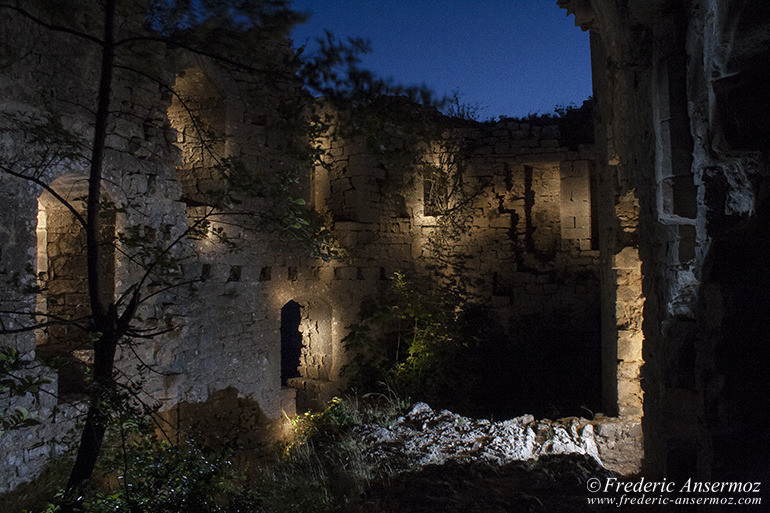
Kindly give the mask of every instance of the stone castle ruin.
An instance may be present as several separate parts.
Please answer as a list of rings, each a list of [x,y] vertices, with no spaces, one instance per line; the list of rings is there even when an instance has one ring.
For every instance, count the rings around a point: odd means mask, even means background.
[[[490,340],[509,363],[493,383],[516,383],[500,390],[501,404],[484,406],[542,409],[565,397],[569,415],[606,414],[595,419],[599,453],[606,465],[625,472],[728,474],[740,457],[759,473],[765,453],[752,454],[741,440],[760,425],[749,414],[767,403],[767,380],[760,312],[766,310],[767,261],[767,122],[755,113],[767,111],[767,100],[756,81],[765,67],[770,17],[762,1],[696,0],[681,3],[589,0],[559,0],[591,36],[595,140],[577,140],[562,127],[512,120],[482,123],[436,117],[437,134],[415,146],[393,137],[377,148],[355,136],[334,136],[334,122],[311,142],[324,156],[316,165],[303,167],[293,149],[309,142],[293,139],[291,123],[304,115],[287,43],[262,42],[274,79],[227,69],[212,60],[178,51],[163,76],[167,89],[146,77],[119,80],[112,100],[119,112],[110,128],[103,197],[117,208],[102,221],[105,240],[170,241],[208,214],[228,189],[227,159],[239,161],[278,188],[287,165],[301,169],[292,185],[301,199],[321,215],[347,259],[325,261],[258,222],[275,207],[271,197],[241,198],[252,215],[234,222],[213,216],[204,231],[172,249],[181,265],[168,271],[182,287],[163,287],[139,308],[140,317],[159,334],[122,350],[119,371],[130,376],[138,364],[151,367],[141,386],[147,400],[161,402],[170,424],[218,427],[219,442],[246,444],[255,426],[322,405],[344,386],[345,337],[365,307],[386,292],[395,271],[426,281],[462,282],[473,298],[488,307],[506,332],[520,334],[521,347]],[[34,292],[4,285],[2,305],[76,319],[88,313],[80,203],[87,189],[82,161],[64,158],[38,166],[37,183],[0,172],[1,268],[6,275],[33,276]],[[3,117],[0,150],[4,163],[32,162],[41,155],[16,127],[51,114],[66,132],[88,134],[88,117],[81,108],[94,95],[96,66],[87,50],[74,59],[67,34],[42,33],[27,21],[3,20],[3,45],[23,43],[18,53],[35,57],[16,60],[0,78]],[[4,407],[23,406],[47,419],[41,425],[0,434],[4,454],[0,493],[36,477],[48,459],[64,450],[65,434],[74,427],[91,353],[78,336],[76,323],[4,335],[1,344],[19,349],[27,358],[65,363],[37,371],[52,377],[49,393],[2,399]],[[111,278],[104,297],[119,298],[142,271],[141,261],[120,250],[106,253],[100,271]],[[420,165],[388,166],[384,155],[407,155]],[[148,68],[169,62],[153,49],[141,57]],[[239,246],[236,253],[215,240],[222,232]],[[449,229],[445,220],[460,202],[462,213]],[[518,391],[527,398],[511,406],[504,398]],[[447,176],[461,177],[461,194],[446,181]],[[11,316],[6,329],[30,320]],[[69,199],[74,211],[62,207],[56,196]],[[61,81],[75,72],[79,83]]]

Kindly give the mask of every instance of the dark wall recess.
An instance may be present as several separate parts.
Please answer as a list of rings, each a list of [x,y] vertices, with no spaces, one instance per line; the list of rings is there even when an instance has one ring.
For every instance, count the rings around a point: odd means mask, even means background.
[[[285,304],[281,310],[281,386],[286,386],[289,379],[301,376],[299,370],[302,347],[302,334],[299,330],[301,315],[301,306],[296,302],[292,300]]]

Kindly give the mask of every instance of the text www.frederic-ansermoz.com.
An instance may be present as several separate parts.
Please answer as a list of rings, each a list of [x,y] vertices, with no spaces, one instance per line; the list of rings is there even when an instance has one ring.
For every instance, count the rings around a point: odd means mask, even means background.
[[[592,478],[587,481],[588,494],[587,505],[624,507],[629,506],[685,506],[692,505],[715,506],[757,506],[757,512],[762,503],[761,491],[762,483],[758,481],[701,481],[691,478],[681,482],[670,481],[666,479],[656,481],[643,478],[626,481],[611,477],[606,479]]]

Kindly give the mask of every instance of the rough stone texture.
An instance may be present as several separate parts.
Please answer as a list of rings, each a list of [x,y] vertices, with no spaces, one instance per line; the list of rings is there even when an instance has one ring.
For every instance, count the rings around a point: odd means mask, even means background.
[[[0,397],[0,407],[4,411],[9,411],[14,408],[21,407],[38,416],[43,422],[30,428],[0,432],[0,445],[3,449],[0,459],[2,470],[0,482],[0,494],[10,491],[20,484],[28,481],[39,474],[49,459],[62,454],[70,449],[78,434],[75,430],[79,423],[78,418],[86,412],[82,405],[59,404],[57,397],[58,384],[55,376],[50,376],[50,370],[38,368],[27,375],[49,376],[54,381],[42,386],[37,395],[29,393],[21,397]]]
[[[599,459],[604,467],[624,475],[636,475],[641,471],[643,450],[644,450],[641,421],[638,419],[625,417],[602,417],[593,421],[595,442],[598,450]]]
[[[478,420],[460,416],[446,410],[434,411],[426,403],[417,403],[407,415],[400,417],[388,426],[359,426],[356,431],[367,454],[397,471],[415,470],[428,465],[442,465],[450,461],[461,462],[477,461],[502,466],[514,461],[537,459],[544,455],[567,454],[584,454],[592,457],[607,469],[624,474],[638,473],[638,458],[635,462],[627,457],[637,453],[641,431],[638,423],[622,423],[615,419],[594,422],[579,418],[536,421],[530,414],[505,421],[494,422],[484,419]]]
[[[465,233],[453,243],[452,255],[462,259],[464,279],[480,297],[489,298],[511,317],[514,310],[519,317],[531,313],[557,310],[574,311],[582,302],[579,296],[594,286],[598,252],[592,249],[590,224],[592,163],[586,158],[587,149],[578,152],[554,145],[555,140],[538,140],[534,128],[525,123],[506,122],[453,130],[452,137],[463,141],[471,147],[466,158],[466,180],[482,185],[480,193],[473,198],[474,213]],[[389,177],[387,182],[378,176],[377,160],[361,145],[342,140],[331,144],[331,153],[334,157],[329,174],[315,175],[316,205],[335,219],[335,232],[358,259],[357,267],[338,270],[335,279],[350,280],[378,276],[379,266],[389,275],[395,270],[423,269],[431,256],[428,240],[437,229],[437,217],[426,214],[423,185],[419,176]],[[587,278],[564,284],[564,278],[582,274]],[[400,180],[408,184],[395,191],[386,189]]]
[[[466,175],[485,187],[475,200],[471,228],[457,240],[451,269],[474,285],[472,291],[512,326],[528,314],[569,318],[572,331],[597,303],[597,264],[601,288],[601,339],[605,412],[621,416],[595,432],[603,439],[596,450],[638,449],[638,421],[643,422],[646,469],[660,475],[766,476],[769,444],[763,414],[769,407],[765,317],[768,306],[768,117],[766,86],[770,16],[766,1],[694,0],[687,2],[646,2],[634,0],[560,0],[583,28],[590,29],[597,120],[596,147],[570,152],[550,128],[514,122],[460,128],[456,135],[473,143]],[[327,146],[332,158],[325,169],[308,170],[300,185],[309,203],[332,218],[334,232],[356,258],[351,262],[321,264],[270,234],[231,230],[247,250],[230,255],[208,240],[190,241],[177,255],[188,256],[180,277],[206,279],[191,289],[158,295],[139,312],[152,326],[178,328],[137,348],[138,356],[165,374],[146,381],[145,393],[171,407],[179,402],[202,403],[228,389],[272,419],[292,401],[280,387],[280,308],[292,299],[304,306],[301,329],[306,336],[296,401],[310,407],[334,392],[345,359],[340,342],[364,302],[387,286],[382,277],[395,270],[424,271],[430,256],[428,241],[440,223],[425,204],[424,184],[414,176],[410,189],[388,190],[388,177],[370,150],[357,141],[337,140]],[[176,237],[222,187],[219,171],[207,158],[178,105],[153,82],[136,79],[121,81],[112,101],[123,113],[111,128],[106,187],[116,203],[132,197],[132,207],[116,216],[115,231],[139,230],[169,241]],[[281,123],[300,113],[282,111],[283,92],[298,86],[289,79],[269,87],[252,77],[224,73],[210,62],[184,57],[163,78],[198,106],[203,126],[220,133],[215,146],[225,157],[237,157],[268,175],[286,155]],[[0,32],[4,42],[33,57],[11,63],[0,79],[0,111],[32,117],[45,114],[39,96],[48,99],[67,131],[88,135],[88,122],[78,104],[92,105],[98,57],[87,50],[73,60],[67,36],[47,34],[8,16]],[[63,246],[53,236],[42,246],[36,239],[41,188],[3,175],[0,179],[0,258],[4,272],[23,274],[27,266],[59,275],[53,254]],[[31,433],[16,433],[7,457],[33,475],[49,452],[35,447]],[[140,269],[119,257],[114,264],[115,295],[123,294]],[[24,333],[2,339],[31,359],[45,334]],[[1,154],[29,157],[31,149],[4,123]],[[2,295],[3,305],[31,309],[42,299],[7,286]],[[63,162],[40,175],[47,185],[84,169]],[[65,423],[34,428],[51,435],[67,431]],[[126,351],[121,360],[122,370],[134,369],[136,356]],[[149,51],[147,66],[163,69],[161,55]],[[13,465],[5,465],[9,483],[22,478]],[[634,456],[607,456],[622,465],[633,466]],[[597,212],[599,232],[589,231],[592,210]],[[64,287],[65,296],[78,303],[78,290]],[[75,75],[76,85],[61,79]]]
[[[365,305],[388,287],[387,277],[396,271],[425,275],[432,255],[429,240],[439,229],[440,219],[426,208],[424,184],[419,175],[400,169],[401,176],[389,175],[377,162],[377,153],[355,139],[329,139],[320,143],[330,156],[326,164],[303,173],[297,188],[310,205],[328,217],[335,236],[354,258],[350,261],[325,263],[305,256],[303,249],[268,230],[248,230],[226,223],[214,223],[240,244],[241,252],[231,253],[208,237],[185,241],[172,252],[181,263],[177,279],[190,285],[159,292],[137,312],[146,325],[165,333],[119,352],[118,367],[125,377],[134,378],[138,360],[159,372],[146,375],[141,388],[145,400],[163,403],[170,426],[230,424],[220,429],[242,443],[250,426],[319,405],[341,387],[340,370],[346,361],[341,341]],[[547,349],[557,334],[572,344],[569,354],[593,354],[598,344],[600,238],[603,290],[621,299],[604,303],[603,315],[609,323],[602,334],[611,397],[607,412],[638,418],[641,396],[639,386],[641,289],[636,285],[641,272],[634,244],[639,207],[630,185],[618,196],[606,172],[597,177],[592,147],[563,147],[557,128],[505,120],[497,123],[456,125],[427,146],[440,146],[447,138],[460,141],[469,149],[463,178],[479,186],[467,229],[453,240],[444,279],[464,280],[475,298],[490,306],[503,326],[513,332],[537,318],[541,329],[537,343]],[[121,208],[114,218],[114,232],[144,237],[161,245],[175,239],[208,208],[226,185],[218,158],[236,158],[269,181],[290,155],[286,124],[304,115],[296,110],[297,89],[286,45],[281,41],[263,51],[280,63],[277,80],[270,81],[226,70],[201,57],[148,48],[145,65],[160,72],[174,95],[154,81],[119,74],[112,100],[118,114],[111,121],[105,169],[105,194]],[[33,39],[32,57],[13,62],[0,77],[0,111],[30,119],[47,114],[36,95],[43,96],[69,132],[90,137],[88,112],[75,106],[93,104],[98,56],[73,44],[66,35],[49,33],[9,16],[0,28],[5,43],[23,45]],[[54,210],[41,187],[0,173],[0,264],[9,275],[32,268],[77,311],[83,301],[83,285],[70,278],[79,274],[78,254],[67,265],[61,257],[80,245],[78,231]],[[0,481],[14,483],[37,474],[49,453],[35,448],[35,432],[58,438],[72,428],[68,420],[17,433],[6,457],[29,464],[23,468],[5,466]],[[280,311],[291,300],[302,305],[300,377],[290,380],[291,389],[280,388]],[[141,276],[142,268],[120,253],[104,267],[115,287],[103,293],[119,297]],[[20,294],[18,287],[3,285],[3,305],[30,311],[36,305],[52,313],[56,302],[51,294]],[[51,333],[41,331],[2,338],[2,344],[18,348],[29,359],[53,340]],[[62,162],[41,174],[44,184],[75,183],[85,170],[82,162]],[[0,153],[26,159],[35,155],[4,117]],[[595,190],[618,201],[599,203],[599,215],[619,222],[597,234],[594,230]],[[270,210],[270,198],[250,198],[244,208]],[[222,413],[229,406],[252,412],[256,419]],[[630,446],[621,435],[606,435],[608,445]],[[732,210],[746,207],[734,194],[728,202]],[[213,135],[204,141],[193,125]],[[622,244],[607,241],[616,235],[624,237]],[[689,241],[693,234],[683,232],[679,239]]]
[[[333,264],[333,286],[346,287],[344,295],[363,307],[376,290],[383,290],[388,281],[380,279],[399,271],[412,278],[463,284],[471,297],[493,310],[494,318],[513,339],[526,340],[546,363],[541,364],[551,369],[568,367],[573,358],[585,363],[581,377],[588,383],[584,404],[598,412],[598,364],[599,303],[597,266],[599,258],[591,228],[592,177],[593,163],[587,158],[591,147],[581,146],[576,151],[559,145],[557,127],[542,127],[511,121],[495,123],[467,123],[447,129],[422,158],[439,162],[451,159],[434,147],[458,146],[462,148],[463,178],[476,193],[470,201],[470,215],[444,247],[433,242],[444,227],[439,217],[426,212],[425,178],[418,173],[388,168],[379,163],[377,152],[356,141],[344,139],[325,141],[331,157],[324,169],[316,169],[312,179],[315,207],[333,219],[335,234],[356,259],[354,265]],[[312,390],[314,385],[306,379],[294,381],[304,390]],[[505,407],[507,394],[516,395],[516,389],[498,395],[501,409]],[[552,394],[560,394],[553,381],[544,379],[543,389],[552,385]],[[517,358],[522,353],[511,347],[506,357]],[[427,272],[429,265],[442,264],[438,272]],[[327,297],[339,302],[341,297],[333,291]],[[537,137],[546,132],[549,140]]]
[[[605,399],[618,403],[620,413],[643,414],[646,470],[657,475],[755,479],[767,476],[768,445],[765,426],[768,407],[767,351],[763,351],[767,299],[756,289],[768,283],[767,240],[768,105],[763,76],[767,76],[767,44],[770,39],[770,12],[765,1],[696,0],[689,2],[655,2],[588,0],[559,0],[559,4],[575,15],[576,24],[591,31],[592,66],[597,112],[597,156],[602,287],[604,361],[612,367],[610,356],[618,359],[618,394]],[[615,370],[605,367],[605,385],[613,381]],[[620,256],[626,265],[617,265]]]

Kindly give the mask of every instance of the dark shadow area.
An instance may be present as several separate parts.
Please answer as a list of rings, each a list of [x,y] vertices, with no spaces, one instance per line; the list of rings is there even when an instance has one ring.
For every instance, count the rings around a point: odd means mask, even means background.
[[[714,341],[714,369],[706,377],[706,414],[711,433],[714,452],[714,476],[720,479],[748,479],[770,483],[770,432],[767,427],[770,416],[770,359],[768,323],[770,306],[770,202],[764,201],[754,216],[732,231],[715,241],[710,252],[707,279],[709,297],[703,302],[704,336]],[[709,331],[707,319],[720,319],[722,324]]]
[[[743,64],[744,68],[740,72],[714,82],[714,91],[717,98],[717,115],[722,131],[722,144],[733,150],[757,150],[762,151],[767,149],[767,143],[770,138],[770,126],[767,122],[770,112],[770,101],[767,96],[767,78],[770,71],[770,51],[763,51]],[[770,18],[770,14],[764,13],[765,19]]]
[[[382,384],[387,383],[398,396],[413,402],[424,401],[436,409],[447,409],[464,416],[502,420],[530,413],[538,418],[557,418],[576,416],[590,418],[601,409],[601,385],[600,313],[597,299],[593,304],[597,306],[590,316],[572,316],[562,313],[524,316],[505,323],[487,306],[473,302],[459,303],[435,294],[422,294],[410,292],[377,307],[369,304],[370,311],[362,311],[363,323],[351,327],[351,333],[344,341],[350,359],[343,371],[351,388],[358,393],[383,392]]]
[[[168,440],[177,445],[187,442],[206,451],[226,451],[234,467],[247,474],[257,461],[271,453],[275,444],[282,436],[281,423],[270,419],[265,415],[257,401],[246,397],[240,397],[237,389],[230,387],[212,393],[206,401],[194,403],[184,401],[172,408],[159,413],[158,434],[161,440]]]
[[[700,306],[700,344],[713,344],[713,366],[704,377],[706,422],[710,433],[714,452],[713,472],[714,478],[762,481],[763,499],[770,497],[765,484],[770,481],[770,433],[767,428],[770,417],[770,359],[768,321],[770,306],[770,204],[766,184],[760,183],[767,176],[770,145],[770,98],[767,93],[770,51],[755,42],[754,35],[765,27],[770,15],[768,2],[750,1],[745,4],[736,32],[731,66],[737,71],[713,83],[716,105],[717,147],[733,156],[760,155],[758,172],[749,175],[749,184],[758,204],[754,214],[745,219],[728,208],[735,194],[741,194],[718,169],[707,175],[708,232],[715,237],[708,254]]]
[[[579,416],[591,418],[593,413],[599,413],[601,404],[601,356],[599,327],[600,317],[598,308],[593,318],[580,319],[579,326],[572,320],[559,317],[529,316],[520,320],[511,335],[490,342],[483,355],[484,386],[479,389],[478,411],[473,412],[475,416],[490,417],[497,419],[510,418],[524,414],[532,414],[537,418],[558,418],[568,416]]]
[[[22,484],[6,494],[0,494],[0,512],[44,511],[48,504],[54,500],[62,485],[66,482],[73,461],[65,456],[59,456],[48,461],[38,476],[28,482]]]
[[[292,300],[285,304],[281,310],[281,386],[286,387],[289,379],[299,377],[300,375],[299,370],[302,345],[302,334],[299,330],[299,326],[301,319],[301,306],[296,302]]]
[[[590,457],[581,455],[543,456],[538,460],[511,463],[501,467],[480,463],[465,464],[450,462],[443,465],[430,465],[418,471],[401,474],[389,481],[373,485],[360,502],[344,510],[352,512],[455,512],[459,513],[476,512],[482,513],[606,511],[605,507],[588,505],[586,499],[589,495],[586,490],[588,479],[596,478],[603,481],[615,475],[604,469]]]
[[[39,345],[36,350],[36,358],[46,365],[57,370],[57,395],[60,403],[76,401],[86,399],[88,390],[87,386],[88,382],[87,377],[93,365],[92,357],[84,358],[77,358],[73,349],[65,344],[50,343]],[[81,346],[87,346],[87,338]],[[92,350],[87,352],[92,354]]]

